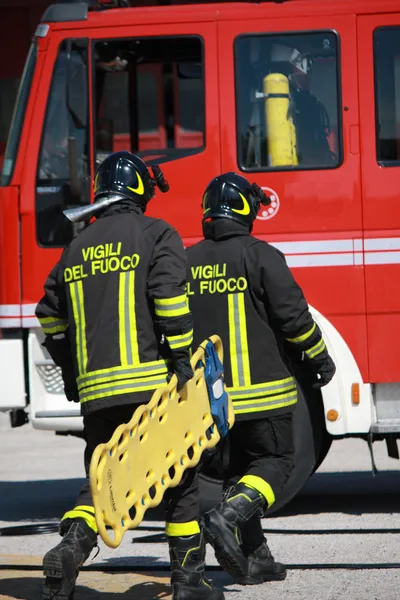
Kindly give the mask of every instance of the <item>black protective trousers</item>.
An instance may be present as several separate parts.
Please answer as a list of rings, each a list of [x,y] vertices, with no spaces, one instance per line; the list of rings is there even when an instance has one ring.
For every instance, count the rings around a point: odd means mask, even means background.
[[[235,425],[229,433],[229,464],[224,478],[229,486],[245,475],[258,476],[270,484],[277,498],[288,480],[294,464],[293,419],[292,411],[286,413],[274,416],[240,421],[236,421]]]
[[[108,442],[118,425],[129,422],[139,404],[118,406],[97,411],[84,417],[84,436],[86,443],[84,458],[86,476],[88,477],[91,458],[97,445]],[[164,495],[164,501],[166,521],[172,523],[184,523],[199,520],[199,512],[198,473],[196,468],[186,470],[180,483],[177,487],[168,489]],[[75,506],[93,506],[89,482],[87,482],[80,491]]]
[[[289,477],[294,465],[293,420],[293,413],[291,412],[265,418],[237,421],[229,433],[229,443],[228,447],[229,457],[228,465],[224,474],[224,484],[227,494],[230,487],[235,484],[245,475],[252,475],[260,477],[271,486],[277,500]],[[247,556],[263,543],[264,538],[259,515],[254,515],[246,524],[242,530],[243,546],[244,552]]]

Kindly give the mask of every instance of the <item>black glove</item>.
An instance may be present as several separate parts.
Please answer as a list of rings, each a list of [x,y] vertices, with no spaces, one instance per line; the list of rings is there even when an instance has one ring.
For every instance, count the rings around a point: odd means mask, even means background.
[[[56,365],[60,367],[64,384],[64,391],[68,401],[79,402],[79,395],[75,375],[73,369],[73,362],[71,350],[68,337],[66,334],[60,334],[56,336],[46,336],[43,345],[48,351]]]
[[[178,392],[194,375],[194,373],[190,363],[190,354],[188,348],[183,350],[178,350],[173,352],[172,355],[171,365],[172,373],[169,374],[168,381],[169,381],[173,373],[176,375],[178,382],[177,387]]]
[[[311,386],[315,389],[319,389],[326,385],[330,382],[334,375],[336,371],[336,367],[331,357],[327,353],[327,356],[322,360],[317,361],[313,360],[309,363],[313,374],[315,378],[315,383]]]
[[[64,383],[64,390],[66,397],[68,401],[73,402],[79,403],[80,401],[75,375],[66,369],[62,369],[62,375]]]

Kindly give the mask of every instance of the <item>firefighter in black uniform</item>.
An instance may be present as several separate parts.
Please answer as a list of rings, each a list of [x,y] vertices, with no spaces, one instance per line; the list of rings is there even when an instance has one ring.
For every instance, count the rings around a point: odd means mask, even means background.
[[[64,212],[71,221],[82,221],[96,215],[96,220],[79,234],[65,250],[45,283],[45,294],[37,305],[36,313],[45,335],[44,345],[62,371],[67,399],[81,403],[86,444],[85,465],[87,474],[93,452],[98,444],[108,441],[119,424],[128,422],[139,404],[148,402],[155,389],[163,385],[170,374],[177,375],[178,389],[193,376],[190,361],[190,351],[193,335],[192,319],[186,296],[186,257],[182,242],[177,232],[164,221],[144,216],[147,204],[153,196],[156,184],[164,193],[169,187],[159,167],[153,167],[153,178],[142,159],[127,152],[111,154],[100,166],[95,181],[95,204]],[[198,519],[198,485],[196,469],[188,470],[179,487],[166,491],[166,526],[171,560],[173,599],[178,600],[222,600],[224,596],[221,590],[212,589],[204,578],[205,545]],[[97,529],[89,485],[84,485],[74,508],[63,516],[60,527],[61,543],[47,553],[43,563],[45,581],[43,598],[71,599],[79,569],[97,542]]]
[[[287,481],[293,467],[294,451],[292,429],[292,412],[297,400],[296,382],[284,358],[284,343],[288,344],[304,355],[305,361],[315,379],[314,387],[325,386],[335,374],[335,366],[329,355],[319,328],[312,318],[302,291],[295,281],[282,253],[270,245],[250,235],[260,204],[268,205],[269,201],[259,186],[234,173],[227,173],[211,181],[203,196],[203,240],[187,250],[188,262],[188,296],[194,324],[195,344],[214,332],[221,336],[225,351],[224,368],[226,383],[234,406],[236,422],[229,435],[229,471],[226,479],[236,482],[220,504],[204,515],[205,539],[210,542],[221,566],[241,584],[256,584],[264,581],[282,579],[286,576],[285,566],[274,561],[262,532],[260,515],[264,509],[271,506]]]

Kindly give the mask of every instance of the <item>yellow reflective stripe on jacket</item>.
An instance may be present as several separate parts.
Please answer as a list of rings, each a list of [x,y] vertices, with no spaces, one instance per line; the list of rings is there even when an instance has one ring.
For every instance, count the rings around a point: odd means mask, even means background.
[[[280,393],[284,393],[296,389],[295,381],[293,377],[289,377],[284,379],[241,387],[237,386],[228,387],[227,390],[232,400],[238,399],[237,400],[249,398],[257,398],[265,396],[276,395]]]
[[[95,385],[88,387],[79,392],[80,400],[83,403],[91,400],[95,400],[101,398],[116,396],[123,394],[127,394],[142,391],[147,391],[156,389],[166,383],[166,375],[158,375],[158,376],[143,378],[134,378],[121,381],[109,382],[103,384]]]
[[[312,359],[326,349],[325,341],[322,338],[321,340],[311,348],[305,351],[305,352],[309,359]]]
[[[70,293],[76,330],[76,341],[77,361],[79,373],[80,374],[86,373],[87,357],[86,332],[86,325],[84,305],[84,298],[82,281],[77,281],[69,284]]]
[[[297,401],[297,390],[294,390],[289,393],[271,396],[262,399],[244,400],[236,401],[232,400],[234,412],[237,414],[242,414],[266,411],[286,407],[295,404]]]
[[[168,342],[171,349],[174,350],[181,348],[185,348],[191,345],[193,341],[193,328],[190,331],[184,334],[173,336],[165,336]]]
[[[39,317],[38,319],[41,326],[45,334],[48,335],[59,333],[66,331],[68,327],[68,321],[59,317],[45,317],[43,318]]]
[[[155,315],[161,317],[173,317],[182,316],[189,313],[188,299],[186,294],[170,298],[154,299]]]
[[[108,381],[120,381],[129,378],[136,378],[159,375],[166,375],[168,371],[168,367],[165,360],[143,363],[135,367],[131,366],[121,366],[89,372],[77,378],[78,390],[81,390],[89,386]]]
[[[309,338],[314,332],[316,328],[316,324],[314,321],[314,323],[310,330],[304,334],[300,336],[293,338],[286,338],[286,340],[292,343],[299,343],[303,342]]]
[[[244,297],[244,293],[238,293],[236,294],[228,294],[228,312],[229,332],[230,354],[233,387],[248,386],[251,384],[249,355],[248,349],[247,328]]]
[[[125,272],[121,272],[119,279],[119,339],[121,364],[126,365],[139,364],[139,351],[138,347],[135,302],[135,270]]]
[[[113,367],[95,370],[86,373],[81,376],[78,376],[77,381],[80,382],[85,382],[89,378],[100,376],[107,376],[123,372],[130,371],[134,374],[138,371],[145,371],[150,370],[156,372],[158,372],[158,369],[163,370],[163,371],[168,369],[167,361],[163,360],[153,361],[145,362],[134,367],[121,365]]]

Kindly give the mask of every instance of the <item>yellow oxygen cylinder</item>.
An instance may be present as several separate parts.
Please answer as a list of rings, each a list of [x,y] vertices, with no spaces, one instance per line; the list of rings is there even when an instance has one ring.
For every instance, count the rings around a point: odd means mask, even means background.
[[[266,76],[263,81],[263,89],[265,96],[265,109],[266,127],[267,147],[269,158],[269,165],[274,167],[281,166],[292,166],[298,164],[296,148],[296,135],[295,126],[292,118],[289,113],[290,98],[289,93],[289,83],[288,79],[285,75],[278,73],[273,73]]]

